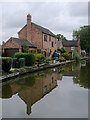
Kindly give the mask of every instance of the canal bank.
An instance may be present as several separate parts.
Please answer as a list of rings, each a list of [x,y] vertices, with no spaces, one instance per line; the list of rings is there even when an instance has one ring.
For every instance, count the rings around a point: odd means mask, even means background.
[[[62,63],[58,62],[49,64],[41,64],[37,67],[38,66],[30,67],[23,68],[17,69],[13,69],[17,72],[6,75],[0,77],[0,82],[3,82],[8,81],[12,78],[13,78],[29,73],[31,73],[39,71],[44,70],[51,68],[58,67],[58,66],[62,66],[72,63],[77,62],[73,60],[69,60],[71,61],[61,62]],[[82,60],[86,60],[88,58],[82,58],[84,59],[80,59]]]

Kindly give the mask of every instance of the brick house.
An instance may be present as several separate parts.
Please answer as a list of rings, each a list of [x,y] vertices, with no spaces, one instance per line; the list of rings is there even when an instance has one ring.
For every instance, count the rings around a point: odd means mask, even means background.
[[[50,31],[50,30],[36,24],[32,22],[31,21],[31,16],[29,13],[27,16],[27,23],[18,33],[18,37],[21,39],[25,39],[29,41],[37,46],[37,51],[42,53],[45,54],[46,58],[48,56],[48,52],[50,56],[49,55],[50,59],[52,55],[55,50],[57,50],[57,36]]]
[[[78,40],[63,40],[59,39],[60,48],[63,47],[68,51],[66,52],[70,52],[70,51],[75,49],[79,55],[81,55],[81,51],[80,42],[80,38],[79,36]]]
[[[16,52],[22,52],[23,51],[23,47],[24,45],[28,46],[28,49],[30,52],[37,51],[36,48],[37,48],[36,45],[33,44],[27,40],[17,38],[11,37],[2,47],[2,53],[4,53],[4,55],[9,57],[13,57]]]
[[[50,31],[50,30],[36,24],[32,22],[31,21],[31,16],[29,13],[27,16],[27,23],[18,33],[18,37],[20,38],[15,38],[11,37],[2,47],[2,51],[5,52],[6,56],[12,56],[13,58],[14,53],[17,52],[22,52],[22,48],[23,44],[27,43],[26,44],[27,46],[30,45],[29,47],[29,49],[30,47],[32,52],[32,47],[35,51],[37,46],[37,50],[39,53],[43,53],[47,58],[48,56],[48,54],[50,59],[53,54],[56,49],[57,51],[57,36]]]

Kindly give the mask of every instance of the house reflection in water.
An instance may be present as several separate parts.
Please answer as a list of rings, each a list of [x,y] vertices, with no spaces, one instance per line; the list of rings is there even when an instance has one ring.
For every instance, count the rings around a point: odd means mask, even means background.
[[[26,77],[19,80],[13,83],[8,84],[4,86],[3,87],[3,92],[2,97],[5,98],[9,98],[13,96],[11,95],[18,93],[18,96],[26,103],[27,107],[27,114],[30,115],[31,111],[31,106],[39,100],[45,95],[55,88],[57,86],[57,82],[58,74],[54,72],[50,71],[47,72],[49,73],[44,73],[31,75],[27,76]],[[6,95],[6,91],[8,92]],[[9,87],[9,92],[8,90]]]
[[[9,83],[5,85],[3,85],[2,90],[2,98],[7,99],[7,98],[11,98],[14,94],[18,93],[18,96],[24,101],[27,106],[27,114],[30,115],[31,111],[31,106],[42,98],[57,86],[57,80],[62,80],[62,77],[65,76],[72,76],[73,78],[74,85],[75,84],[79,84],[79,85],[84,87],[86,88],[88,87],[88,83],[87,72],[88,74],[87,67],[87,63],[84,67],[79,64],[81,63],[77,63],[73,64],[73,68],[72,65],[72,64],[65,67],[66,66],[59,68],[61,67],[59,67],[52,69],[47,70],[32,74],[23,76],[17,78],[16,81],[11,80],[13,81],[13,83]],[[84,74],[85,73],[87,74]]]

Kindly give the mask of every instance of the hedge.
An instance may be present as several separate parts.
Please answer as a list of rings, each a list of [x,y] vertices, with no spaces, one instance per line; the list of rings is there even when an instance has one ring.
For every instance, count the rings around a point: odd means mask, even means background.
[[[11,68],[12,62],[12,58],[10,57],[3,57],[1,58],[2,60],[2,70],[6,71],[4,72],[9,72],[9,71]]]
[[[39,62],[43,62],[45,60],[45,56],[42,54],[35,54],[35,61]]]
[[[25,58],[25,64],[26,66],[30,66],[34,64],[35,62],[35,57],[33,53],[15,53],[14,58],[19,58],[17,59],[21,58]]]

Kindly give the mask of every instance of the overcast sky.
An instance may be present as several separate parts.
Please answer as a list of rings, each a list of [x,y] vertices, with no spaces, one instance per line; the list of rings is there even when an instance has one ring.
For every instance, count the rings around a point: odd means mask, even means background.
[[[3,41],[7,41],[10,37],[18,37],[17,32],[26,24],[27,20],[27,14],[30,13],[32,17],[32,22],[33,22],[46,28],[50,29],[53,33],[58,34],[58,33],[62,34],[68,39],[72,39],[72,36],[73,30],[76,30],[80,28],[80,26],[88,25],[88,2],[72,2],[74,3],[68,2],[48,2],[40,3],[42,2],[35,3],[37,2],[32,3],[28,2],[30,3],[3,3],[2,8],[2,37]]]

